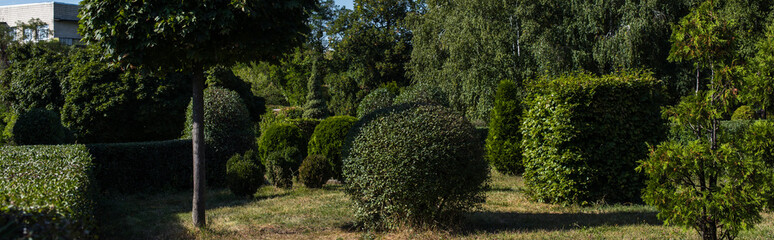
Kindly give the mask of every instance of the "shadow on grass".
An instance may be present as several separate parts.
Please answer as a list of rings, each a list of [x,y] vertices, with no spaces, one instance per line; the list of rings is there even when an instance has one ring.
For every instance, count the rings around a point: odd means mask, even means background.
[[[470,234],[480,232],[486,232],[495,233],[505,231],[550,231],[579,229],[591,227],[608,226],[649,225],[661,225],[664,223],[658,219],[655,212],[642,211],[620,212],[598,213],[530,213],[508,212],[493,212],[486,211],[482,212],[474,212],[465,220],[461,234]]]

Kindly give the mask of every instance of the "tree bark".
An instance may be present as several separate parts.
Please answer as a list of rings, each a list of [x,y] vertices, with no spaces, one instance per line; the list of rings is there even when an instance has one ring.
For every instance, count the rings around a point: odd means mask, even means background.
[[[205,150],[206,146],[204,140],[204,99],[203,95],[204,83],[204,75],[203,68],[197,68],[198,70],[194,75],[192,81],[193,88],[192,105],[192,120],[193,124],[192,129],[193,163],[193,201],[192,214],[194,227],[203,227],[206,225],[205,210],[206,181],[205,174]]]

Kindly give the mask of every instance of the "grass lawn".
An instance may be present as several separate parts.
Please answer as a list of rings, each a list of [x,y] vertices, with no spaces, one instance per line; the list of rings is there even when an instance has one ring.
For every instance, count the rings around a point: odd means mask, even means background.
[[[118,195],[105,196],[97,217],[101,224],[100,237],[104,239],[355,239],[360,238],[405,239],[636,239],[699,239],[694,230],[675,227],[665,227],[657,218],[653,208],[642,205],[602,205],[587,207],[567,207],[531,202],[525,196],[521,177],[506,176],[493,172],[491,184],[492,188],[483,207],[469,216],[458,230],[413,231],[409,230],[383,233],[368,233],[353,229],[353,205],[339,185],[328,185],[323,189],[309,189],[300,187],[290,190],[283,190],[268,186],[261,188],[252,199],[237,198],[227,189],[211,189],[208,193],[207,229],[192,228],[191,219],[191,192],[173,192],[150,194]],[[763,221],[754,230],[742,232],[738,239],[774,239],[774,214],[763,212]]]

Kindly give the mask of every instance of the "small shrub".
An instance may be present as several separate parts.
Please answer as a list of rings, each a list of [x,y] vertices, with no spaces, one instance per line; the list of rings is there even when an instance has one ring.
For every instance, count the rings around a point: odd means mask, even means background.
[[[734,112],[731,118],[731,120],[751,120],[755,118],[755,111],[750,107],[746,105],[745,105],[738,107]]]
[[[192,175],[192,142],[189,138],[184,140],[175,140],[147,142],[100,144],[89,144],[85,146],[93,158],[94,166],[94,176],[99,185],[100,190],[118,191],[124,193],[130,193],[171,189],[176,190],[186,190],[192,187],[191,179]]]
[[[666,135],[665,123],[660,117],[660,108],[664,101],[663,88],[658,80],[646,73],[634,72],[624,72],[598,77],[582,73],[549,79],[544,77],[528,86],[533,94],[525,99],[524,104],[526,110],[521,127],[525,184],[530,195],[537,200],[562,204],[588,204],[603,200],[607,202],[638,202],[644,182],[643,176],[634,171],[638,161],[645,158],[648,152],[647,143],[659,143]]]
[[[204,92],[204,135],[207,148],[206,152],[207,164],[207,182],[216,186],[225,184],[225,177],[226,163],[229,158],[235,154],[240,154],[255,147],[254,130],[250,121],[249,113],[243,101],[236,92],[227,89],[216,87],[209,87]],[[191,129],[193,125],[191,115],[191,104],[189,104],[186,122],[186,128],[183,134],[183,138],[191,138]]]
[[[0,147],[0,177],[0,203],[0,233],[6,239],[88,239],[95,238],[94,233],[96,223],[94,217],[94,184],[90,176],[92,167],[91,158],[83,145],[61,145],[59,146],[38,146]]]
[[[506,80],[499,83],[495,98],[494,107],[491,112],[490,125],[485,147],[489,162],[500,172],[506,174],[519,174],[524,171],[524,167],[522,163],[522,151],[521,142],[522,138],[520,129],[522,111],[521,102],[521,97],[516,85],[513,81]]]
[[[416,85],[402,91],[399,95],[397,95],[393,101],[393,105],[397,105],[409,103],[417,103],[432,104],[446,106],[450,106],[449,102],[448,97],[444,91],[440,88],[435,86],[423,85]]]
[[[258,143],[259,154],[264,164],[268,164],[266,160],[271,153],[284,150],[288,148],[295,148],[305,154],[307,143],[304,139],[302,131],[299,127],[290,123],[278,122],[269,126],[261,137],[259,138]],[[270,171],[267,165],[267,171]]]
[[[429,105],[406,104],[376,111],[364,117],[349,132],[344,153],[343,172],[346,181],[346,192],[354,199],[358,219],[368,228],[374,229],[385,228],[395,228],[406,225],[423,227],[429,225],[448,223],[460,217],[462,213],[475,207],[484,201],[484,191],[489,172],[488,164],[483,157],[483,147],[477,137],[474,127],[460,114],[442,106]]]
[[[249,150],[242,155],[238,154],[233,156],[227,163],[226,177],[227,185],[232,192],[233,193],[238,196],[249,196],[255,193],[259,187],[263,184],[264,168],[257,158],[257,154],[250,150]]]
[[[367,114],[372,112],[376,110],[392,106],[393,101],[396,96],[386,88],[379,88],[370,93],[363,98],[357,108],[358,118],[361,118]]]
[[[267,178],[274,186],[282,188],[292,188],[292,179],[296,172],[303,158],[301,153],[296,147],[289,147],[281,150],[275,151],[269,154],[265,161],[266,161]]]
[[[357,120],[358,119],[350,116],[334,116],[324,120],[316,127],[308,145],[308,155],[318,154],[324,156],[329,162],[330,167],[332,171],[333,177],[341,179],[341,155],[342,149],[347,133]]]
[[[54,111],[42,109],[31,109],[31,110],[23,113],[18,116],[12,129],[12,141],[17,145],[50,145],[67,143],[72,138],[67,136],[69,132],[62,124],[59,115]]]
[[[307,187],[310,188],[321,188],[332,175],[331,168],[327,160],[324,156],[320,155],[309,155],[302,163],[299,168],[299,181]]]

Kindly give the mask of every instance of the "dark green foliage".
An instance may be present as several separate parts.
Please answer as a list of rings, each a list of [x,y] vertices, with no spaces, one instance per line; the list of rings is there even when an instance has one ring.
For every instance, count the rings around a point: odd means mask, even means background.
[[[301,164],[299,168],[299,182],[303,184],[309,188],[319,188],[323,186],[332,175],[331,166],[328,161],[323,155],[310,155],[305,158]]]
[[[522,151],[521,142],[522,138],[520,129],[522,111],[521,100],[521,95],[515,83],[510,80],[505,80],[500,82],[495,97],[495,102],[491,114],[489,125],[489,134],[486,139],[486,145],[487,157],[489,161],[499,172],[507,174],[519,174],[524,171],[524,167],[522,163]]]
[[[192,143],[190,139],[183,140],[173,140],[153,142],[120,143],[106,144],[91,144],[85,145],[93,158],[95,168],[94,175],[100,189],[108,191],[116,191],[124,193],[130,193],[148,191],[173,189],[178,190],[191,189],[192,161]]]
[[[444,106],[449,106],[448,96],[438,87],[427,85],[415,85],[404,90],[394,98],[393,103],[395,105],[410,103],[419,103],[432,104]]]
[[[207,181],[216,185],[224,183],[226,167],[226,161],[234,155],[243,153],[249,149],[255,147],[255,134],[250,121],[250,114],[242,100],[236,92],[224,88],[214,87],[209,87],[204,92],[204,141],[207,147]],[[191,130],[193,123],[191,116],[191,104],[189,104],[185,127],[187,128],[183,132],[183,138],[191,138]]]
[[[315,60],[314,64],[313,64],[311,76],[309,78],[307,87],[308,91],[308,94],[306,98],[306,103],[304,106],[304,110],[303,117],[305,118],[322,119],[329,116],[328,108],[325,101],[322,90],[323,78],[321,70],[318,66],[318,61],[320,60]]]
[[[770,121],[756,121],[750,125],[737,147],[741,149],[746,156],[752,158],[752,160],[763,163],[770,179],[767,183],[770,184],[774,183],[774,122]],[[767,190],[769,191],[764,191],[767,202],[767,208],[770,209],[774,208],[774,186],[769,185],[767,189],[758,189],[761,190]]]
[[[315,130],[317,125],[321,123],[322,120],[318,119],[302,118],[298,118],[294,119],[288,119],[287,122],[295,125],[300,128],[303,138],[303,142],[308,143]],[[300,149],[304,149],[305,152],[307,147],[296,146]]]
[[[11,64],[0,73],[0,101],[10,104],[15,111],[25,111],[34,108],[41,108],[58,111],[64,103],[64,96],[61,90],[60,83],[65,78],[72,67],[69,60],[69,55],[73,52],[73,48],[64,46],[57,43],[39,42],[40,43],[18,44],[14,45],[8,49],[8,60]]]
[[[552,79],[546,78],[537,81],[529,88],[535,93],[525,100],[525,115],[522,121],[524,177],[525,183],[532,197],[542,201],[565,204],[588,204],[602,200],[609,202],[639,201],[639,196],[644,180],[634,169],[638,160],[645,158],[647,151],[646,143],[657,143],[665,137],[665,125],[659,117],[664,98],[660,82],[646,73],[636,72],[622,73],[597,77],[586,74],[570,75]]]
[[[68,145],[66,146],[42,146],[0,147],[0,177],[0,210],[0,234],[6,234],[3,239],[18,239],[29,237],[36,239],[86,239],[95,238],[94,201],[94,184],[90,175],[93,166],[89,154],[82,145]],[[1,229],[7,227],[11,229]]]
[[[49,110],[35,108],[20,114],[13,125],[12,132],[12,141],[17,145],[49,145],[62,144],[72,142],[72,138],[69,131],[63,126],[57,113]]]
[[[348,115],[353,116],[357,114],[357,104],[364,96],[364,95],[357,83],[352,77],[344,73],[337,74],[328,74],[325,79],[329,87],[330,98],[329,109],[336,115]]]
[[[397,96],[385,88],[380,88],[373,91],[364,97],[361,101],[357,108],[358,118],[361,118],[367,114],[372,112],[376,110],[392,106],[394,98]]]
[[[242,155],[238,154],[229,159],[226,166],[226,177],[227,185],[233,194],[240,196],[250,196],[256,192],[259,187],[264,183],[264,166],[261,164],[256,152],[249,150]]]
[[[342,147],[347,134],[350,129],[358,119],[350,116],[335,116],[324,119],[316,128],[308,143],[308,155],[321,155],[327,159],[333,174],[334,175],[331,176],[341,180],[341,166],[342,168],[341,157]]]
[[[298,169],[303,159],[303,154],[295,147],[289,147],[272,152],[265,158],[267,175],[268,180],[276,187],[285,188],[292,188],[292,179],[294,175],[296,175]]]
[[[82,51],[73,57],[74,67],[62,82],[62,92],[65,98],[62,110],[62,122],[73,131],[79,143],[102,143],[155,141],[173,139],[178,137],[184,126],[185,107],[191,95],[185,75],[178,73],[171,73],[160,76],[156,76],[135,71],[123,71],[115,66],[99,60],[98,51],[92,49]]]
[[[659,210],[659,218],[664,220],[665,224],[694,227],[705,239],[715,239],[719,236],[724,239],[731,239],[741,231],[754,226],[761,218],[765,193],[769,192],[771,177],[761,161],[741,154],[730,144],[722,144],[715,150],[711,150],[706,140],[696,140],[686,144],[672,141],[663,142],[652,150],[648,158],[637,169],[648,175],[647,186],[643,193],[643,198],[647,204],[654,206]]]
[[[749,106],[745,105],[738,107],[734,112],[731,118],[733,120],[751,120],[755,118],[755,112]]]
[[[376,111],[362,118],[349,132],[343,156],[343,173],[346,184],[346,192],[351,196],[355,203],[357,217],[366,228],[395,228],[403,226],[428,226],[453,222],[462,213],[472,209],[484,201],[484,192],[489,173],[489,166],[483,155],[483,147],[477,137],[474,127],[460,114],[448,108],[436,105],[406,104]]]
[[[263,134],[258,140],[258,147],[259,153],[263,162],[267,167],[267,171],[271,171],[268,164],[267,159],[272,153],[284,150],[290,148],[294,148],[303,153],[300,160],[303,159],[303,155],[306,151],[307,141],[305,141],[302,131],[299,127],[290,123],[278,122],[269,126]]]
[[[231,69],[221,66],[212,67],[208,72],[206,81],[207,87],[219,87],[231,90],[237,93],[243,101],[247,108],[252,122],[257,122],[260,120],[260,116],[266,112],[265,102],[264,98],[256,96],[251,89],[251,85],[235,75]]]

